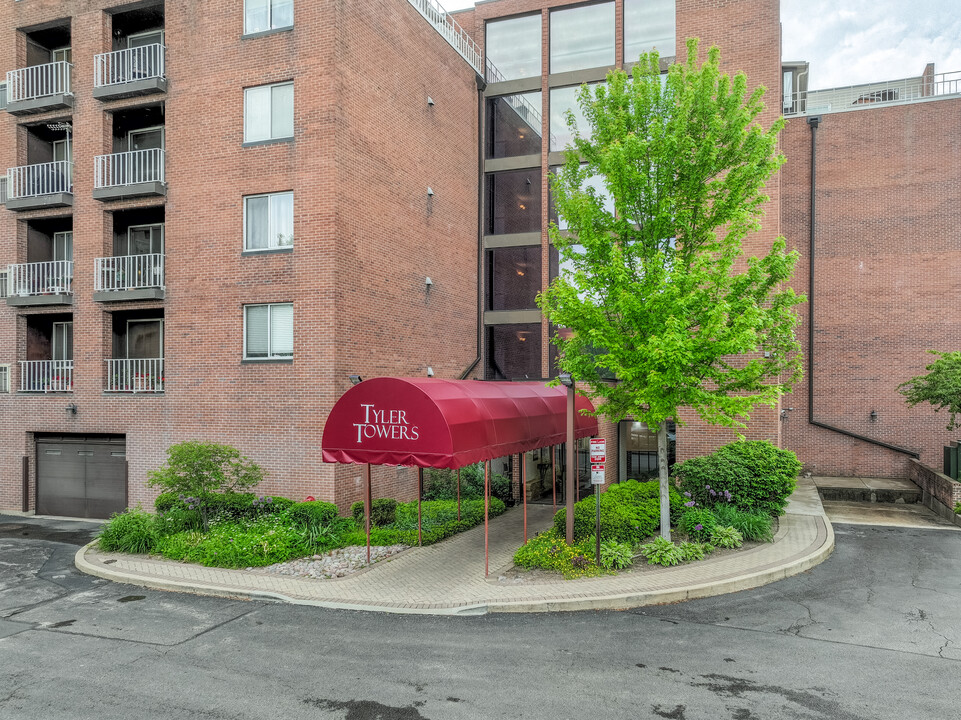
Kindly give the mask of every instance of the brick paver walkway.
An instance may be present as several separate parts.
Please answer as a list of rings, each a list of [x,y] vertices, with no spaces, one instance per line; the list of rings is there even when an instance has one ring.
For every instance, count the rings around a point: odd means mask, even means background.
[[[278,595],[290,600],[332,606],[422,612],[518,611],[635,606],[686,599],[753,587],[802,571],[826,558],[833,547],[833,535],[814,490],[804,483],[780,525],[776,540],[737,553],[671,568],[652,568],[610,576],[565,581],[559,577],[537,582],[499,579],[510,566],[513,553],[523,541],[523,513],[519,506],[490,522],[490,577],[485,579],[484,528],[480,526],[432,546],[412,549],[354,575],[334,580],[318,580],[205,567],[137,556],[101,553],[92,548],[78,554],[78,568],[107,578],[151,586],[236,595]],[[551,526],[553,511],[551,506],[532,505],[528,506],[529,535]]]

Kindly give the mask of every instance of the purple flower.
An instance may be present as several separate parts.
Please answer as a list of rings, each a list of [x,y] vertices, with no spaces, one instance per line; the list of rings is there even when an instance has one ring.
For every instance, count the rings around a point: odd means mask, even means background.
[[[717,494],[715,490],[711,489],[710,491],[710,495],[713,497],[715,497]]]
[[[695,526],[695,530],[699,531],[703,530],[703,525],[699,524]]]
[[[696,503],[693,501],[691,501],[684,504],[685,507],[694,507]]]
[[[710,485],[705,485],[705,489],[707,490],[711,490],[711,489]]]
[[[690,498],[691,496],[690,492],[685,492],[683,493],[686,497]]]

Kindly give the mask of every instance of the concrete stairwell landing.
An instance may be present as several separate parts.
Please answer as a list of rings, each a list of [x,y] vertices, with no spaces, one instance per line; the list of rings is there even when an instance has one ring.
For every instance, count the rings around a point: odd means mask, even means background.
[[[850,477],[820,477],[816,476],[812,478],[822,500],[833,501],[912,504],[922,502],[922,490],[910,480],[894,478]]]

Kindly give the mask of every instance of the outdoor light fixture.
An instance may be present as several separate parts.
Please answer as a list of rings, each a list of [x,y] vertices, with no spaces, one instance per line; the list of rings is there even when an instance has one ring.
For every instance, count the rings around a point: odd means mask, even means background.
[[[362,377],[358,375],[354,374],[356,375],[349,375],[349,379],[352,384],[356,385],[362,382]]]
[[[428,275],[425,279],[425,285],[428,290],[433,286],[433,281]]]
[[[878,418],[878,413],[876,410],[872,410],[870,414],[870,417],[872,422],[876,422]]]
[[[427,193],[428,197],[432,197],[434,196],[434,192],[430,186],[428,186],[427,191]]]
[[[570,388],[574,387],[574,381],[569,373],[560,373],[558,378],[562,385],[566,387]]]
[[[78,406],[74,403],[70,403],[66,408],[67,415],[77,415],[78,410]]]
[[[427,99],[427,104],[432,107],[436,104],[432,97],[428,96]]]
[[[427,377],[432,377],[434,376],[434,372],[431,366],[427,366]]]

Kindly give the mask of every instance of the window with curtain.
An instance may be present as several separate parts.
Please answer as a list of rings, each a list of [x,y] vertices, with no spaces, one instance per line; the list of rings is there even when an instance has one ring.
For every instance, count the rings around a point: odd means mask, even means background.
[[[294,134],[293,113],[294,103],[292,82],[246,88],[244,92],[244,142],[258,142],[268,140],[292,138]]]
[[[553,11],[550,15],[550,74],[585,69],[610,66],[615,63],[615,8],[613,2],[597,4]]]
[[[260,360],[293,359],[293,303],[277,303],[272,304],[245,305],[244,310],[244,359]]]
[[[249,34],[284,28],[293,26],[293,0],[244,0],[244,33]]]
[[[269,250],[293,246],[293,192],[283,192],[244,197],[244,251]]]

